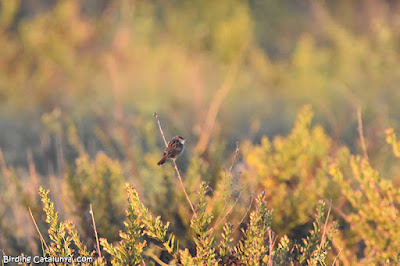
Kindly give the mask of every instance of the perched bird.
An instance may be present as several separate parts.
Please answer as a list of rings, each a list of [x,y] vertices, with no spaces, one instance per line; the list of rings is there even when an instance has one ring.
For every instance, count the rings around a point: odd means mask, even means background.
[[[168,145],[164,151],[164,153],[163,158],[156,164],[159,165],[163,165],[168,158],[170,158],[174,160],[178,158],[182,153],[184,149],[184,144],[186,140],[181,136],[177,135],[179,136],[175,136],[168,144]]]

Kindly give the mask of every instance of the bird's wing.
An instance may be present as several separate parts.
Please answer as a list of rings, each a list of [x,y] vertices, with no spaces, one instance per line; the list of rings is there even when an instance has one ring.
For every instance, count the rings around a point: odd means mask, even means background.
[[[182,144],[177,140],[173,140],[167,145],[169,146],[165,149],[164,154],[166,154],[172,156],[178,154],[182,149]]]

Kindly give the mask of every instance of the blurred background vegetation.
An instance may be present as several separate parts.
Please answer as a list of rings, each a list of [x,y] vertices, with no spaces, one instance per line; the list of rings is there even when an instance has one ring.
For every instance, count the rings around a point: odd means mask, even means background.
[[[400,171],[398,161],[385,141],[385,128],[400,132],[400,1],[369,1],[227,0],[160,1],[156,0],[47,1],[2,1],[0,5],[0,160],[2,172],[0,182],[0,249],[9,254],[40,254],[40,242],[26,208],[31,208],[42,232],[46,231],[38,193],[39,185],[49,188],[57,209],[62,217],[74,220],[86,243],[92,248],[94,240],[88,208],[92,204],[100,235],[111,242],[118,240],[118,232],[123,226],[124,210],[127,206],[124,182],[129,181],[138,191],[145,205],[155,214],[171,222],[171,229],[193,252],[193,241],[185,236],[190,226],[190,212],[171,166],[157,167],[164,146],[152,113],[158,112],[167,138],[180,134],[187,139],[185,152],[178,161],[189,195],[194,195],[201,181],[209,182],[216,198],[215,210],[223,211],[240,197],[229,217],[233,224],[239,222],[253,202],[254,194],[265,190],[275,215],[272,225],[273,230],[299,241],[312,226],[314,209],[319,199],[333,199],[334,211],[343,232],[334,246],[333,258],[343,249],[338,259],[348,265],[361,260],[383,260],[396,258],[396,249],[389,244],[368,242],[368,228],[354,230],[356,223],[348,215],[358,210],[338,173],[350,178],[352,169],[373,167],[397,192],[400,185]],[[233,169],[233,179],[227,178],[237,140],[240,144],[239,158]],[[368,166],[349,154],[368,155]],[[359,134],[361,116],[366,150],[362,147]],[[400,200],[394,197],[393,212],[399,214]],[[366,188],[355,180],[350,181],[354,190]],[[397,230],[388,224],[384,231]]]

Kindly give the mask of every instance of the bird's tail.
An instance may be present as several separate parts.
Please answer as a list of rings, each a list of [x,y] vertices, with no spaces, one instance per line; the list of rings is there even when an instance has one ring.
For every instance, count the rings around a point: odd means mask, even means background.
[[[159,165],[163,165],[166,161],[167,160],[167,156],[165,156],[156,164]]]

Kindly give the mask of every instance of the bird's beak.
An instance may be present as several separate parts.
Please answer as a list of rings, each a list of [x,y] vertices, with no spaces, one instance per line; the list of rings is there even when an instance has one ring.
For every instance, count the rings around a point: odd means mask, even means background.
[[[181,144],[185,144],[186,140],[181,140],[181,142],[180,140]]]

